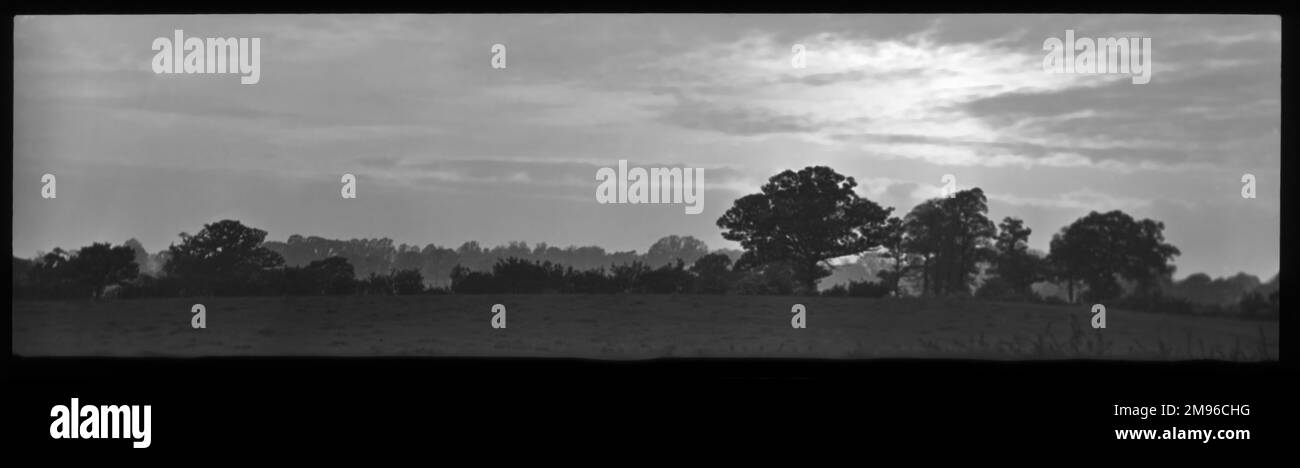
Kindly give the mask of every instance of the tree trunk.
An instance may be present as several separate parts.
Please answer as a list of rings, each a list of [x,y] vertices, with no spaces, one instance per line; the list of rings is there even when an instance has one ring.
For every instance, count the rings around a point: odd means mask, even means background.
[[[930,283],[929,279],[930,273],[930,260],[928,255],[923,258],[922,271],[922,292],[921,296],[925,296],[929,294]]]
[[[901,259],[895,258],[894,272],[892,280],[892,292],[894,297],[901,297],[899,287],[901,280]]]
[[[816,273],[819,261],[815,260],[806,260],[803,267],[803,271],[796,272],[798,283],[804,290],[796,292],[806,295],[815,295],[817,291],[816,282],[817,284],[817,277]]]

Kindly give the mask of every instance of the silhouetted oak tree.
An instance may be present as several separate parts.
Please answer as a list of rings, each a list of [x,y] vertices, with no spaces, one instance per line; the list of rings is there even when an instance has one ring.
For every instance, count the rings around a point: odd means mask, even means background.
[[[739,242],[746,251],[736,265],[740,269],[756,267],[775,262],[789,262],[794,279],[802,294],[815,293],[817,280],[828,275],[830,270],[821,264],[829,259],[864,252],[879,246],[879,231],[892,210],[860,196],[853,189],[858,185],[853,178],[840,175],[828,166],[805,167],[797,172],[788,170],[771,177],[758,193],[742,197],[716,221],[726,239]]]

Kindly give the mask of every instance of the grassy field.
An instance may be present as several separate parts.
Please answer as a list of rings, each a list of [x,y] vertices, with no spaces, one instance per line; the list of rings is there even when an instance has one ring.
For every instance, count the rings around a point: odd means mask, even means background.
[[[571,357],[606,359],[646,359],[662,357],[878,358],[1063,359],[1081,358],[1155,360],[1215,359],[1249,361],[1278,359],[1278,322],[1256,322],[1226,318],[1184,317],[1108,309],[1106,330],[1091,329],[1088,305],[1057,306],[949,300],[680,295],[447,295],[383,297],[375,296],[332,297],[208,298],[84,301],[15,301],[12,305],[13,353],[26,356],[440,356]],[[807,306],[807,329],[791,329],[791,306],[797,302]],[[191,305],[202,302],[207,309],[207,329],[191,329]],[[490,308],[498,302],[507,306],[507,329],[492,329]]]

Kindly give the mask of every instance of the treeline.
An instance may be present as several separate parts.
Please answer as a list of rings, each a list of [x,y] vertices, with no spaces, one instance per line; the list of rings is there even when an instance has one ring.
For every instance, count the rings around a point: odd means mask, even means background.
[[[343,257],[332,257],[299,266],[286,266],[281,256],[263,246],[264,231],[247,227],[236,221],[227,220],[207,225],[195,236],[182,233],[182,242],[169,248],[164,256],[167,260],[155,274],[139,273],[140,252],[130,245],[112,246],[106,243],[97,243],[73,252],[57,249],[34,260],[13,258],[12,290],[14,298],[60,299],[114,297],[119,298],[198,296],[319,295],[374,294],[416,294],[427,291],[420,271],[394,269],[384,273],[372,272],[364,277],[357,277],[354,267]]]
[[[1134,218],[1120,211],[1091,212],[1053,234],[1047,254],[1027,248],[1032,231],[1017,217],[990,220],[985,193],[976,187],[922,202],[902,217],[857,194],[855,180],[822,166],[774,174],[759,192],[739,198],[716,222],[724,238],[741,244],[743,252],[712,252],[698,238],[670,236],[658,240],[643,256],[633,252],[608,252],[598,247],[557,247],[516,243],[487,249],[472,241],[453,249],[430,245],[420,248],[383,239],[335,240],[294,235],[285,242],[265,242],[266,232],[229,219],[206,225],[197,235],[185,234],[165,251],[150,256],[137,244],[116,247],[98,243],[72,253],[58,249],[35,260],[14,259],[14,297],[129,297],[207,295],[486,293],[668,293],[972,297],[997,300],[1045,301],[1035,289],[1046,283],[1061,288],[1064,303],[1090,302],[1172,313],[1208,313],[1276,317],[1279,310],[1277,292],[1255,291],[1210,307],[1172,292],[1173,260],[1181,251],[1163,240],[1163,222]],[[818,282],[832,273],[831,260],[852,256],[884,259],[873,281],[853,282],[818,291]]]
[[[790,265],[778,263],[755,269],[736,269],[728,253],[708,253],[689,265],[680,259],[654,269],[641,261],[583,270],[542,261],[513,258],[498,259],[486,272],[459,265],[452,267],[450,287],[427,287],[419,269],[394,269],[385,274],[373,272],[361,279],[346,257],[334,256],[299,267],[276,265],[275,255],[259,251],[259,246],[239,255],[238,242],[216,247],[205,253],[196,252],[196,246],[173,248],[184,259],[205,258],[211,267],[184,266],[185,260],[165,269],[171,273],[158,276],[137,273],[138,252],[128,244],[120,246],[98,243],[71,253],[58,249],[35,262],[14,258],[15,298],[77,298],[110,296],[121,298],[182,296],[206,294],[240,296],[277,295],[397,295],[454,293],[463,294],[601,294],[624,293],[666,294],[671,293],[764,295],[789,295],[798,290]],[[1262,284],[1253,276],[1241,274],[1230,278],[1212,280],[1200,273],[1165,287],[1178,294],[1235,288],[1235,299],[1209,303],[1171,295],[1152,302],[1150,295],[1123,297],[1115,306],[1178,314],[1231,315],[1250,317],[1276,317],[1278,305],[1278,277]],[[882,282],[852,281],[822,290],[819,295],[845,297],[886,297],[896,292]],[[250,232],[253,237],[260,236],[259,231],[224,222],[206,226],[199,236],[186,237],[190,244],[209,244],[214,232]],[[978,289],[980,297],[1008,299],[988,293],[1002,283],[992,276]],[[1048,303],[1066,303],[1033,295],[1019,299]],[[219,275],[220,270],[235,271],[246,269],[243,275]],[[216,252],[244,258],[223,260]],[[238,240],[246,235],[226,235],[227,239]]]
[[[1163,223],[1147,219],[1137,220],[1120,211],[1092,212],[1060,230],[1051,239],[1051,251],[1045,255],[1027,248],[1032,231],[1017,217],[1006,217],[997,223],[988,217],[987,199],[981,188],[972,188],[922,202],[901,217],[856,193],[857,182],[826,167],[809,167],[799,171],[786,171],[772,177],[760,192],[742,197],[716,222],[726,239],[739,242],[745,251],[736,264],[742,269],[761,269],[780,264],[789,266],[799,292],[815,291],[817,280],[830,275],[829,260],[850,255],[880,255],[888,266],[877,273],[878,282],[896,295],[945,296],[976,296],[1001,299],[1029,298],[1034,284],[1047,280],[1064,286],[1068,301],[1110,301],[1128,294],[1158,294],[1158,281],[1174,272],[1170,261],[1181,252],[1163,240]],[[1136,285],[1136,290],[1126,290],[1123,285]]]
[[[582,270],[550,263],[513,258],[498,260],[489,271],[477,271],[461,266],[454,268],[451,277],[451,292],[462,294],[506,293],[515,294],[559,293],[564,294],[606,294],[613,293],[686,294],[791,295],[797,290],[789,265],[772,265],[759,269],[735,269],[730,255],[715,252],[703,256],[690,265],[679,259],[672,263],[655,268],[639,261],[625,264]],[[823,295],[836,296],[883,297],[890,292],[874,283],[861,282],[837,286],[824,291]]]
[[[338,252],[302,266],[286,265],[283,257],[263,242],[266,232],[231,220],[208,224],[196,235],[185,234],[160,257],[167,259],[156,274],[139,273],[140,252],[130,245],[112,246],[101,242],[73,252],[58,249],[33,261],[13,257],[14,298],[126,298],[202,296],[328,295],[378,294],[387,295],[455,293],[464,294],[505,293],[531,294],[542,293],[589,294],[630,293],[767,294],[788,295],[796,291],[789,268],[776,265],[747,270],[733,269],[732,255],[726,252],[706,253],[689,264],[680,257],[656,268],[640,260],[585,269],[543,261],[512,257],[498,259],[483,272],[462,264],[452,265],[447,286],[429,286],[418,268],[405,268],[359,275],[355,266]],[[658,242],[649,257],[680,252],[697,252],[704,246],[690,238],[670,236]],[[850,295],[840,289],[829,290],[830,295]],[[889,292],[876,288],[870,295],[879,296]],[[853,295],[862,295],[859,286],[853,286]]]
[[[599,247],[556,247],[540,244],[531,248],[521,241],[486,249],[470,241],[453,250],[431,244],[421,249],[403,244],[395,246],[390,239],[363,239],[339,240],[293,235],[285,242],[265,241],[266,232],[229,219],[207,225],[196,235],[181,233],[181,242],[151,255],[134,238],[117,247],[99,243],[73,252],[58,248],[33,260],[13,258],[13,289],[15,298],[149,297],[203,295],[402,294],[451,291],[453,270],[490,271],[498,260],[531,261],[579,271],[629,268],[649,269],[675,262],[692,262],[708,253],[707,245],[694,237],[670,235],[657,240],[643,255],[634,251],[608,252]],[[110,249],[117,255],[112,259],[102,258],[102,249]],[[720,250],[719,255],[738,257],[739,252]],[[604,291],[605,285],[583,288]],[[113,271],[111,278],[98,271]]]
[[[1034,286],[1046,282],[1064,289],[1064,302],[1075,303],[1082,301],[1170,313],[1232,313],[1275,318],[1280,311],[1277,294],[1243,296],[1233,308],[1189,307],[1185,300],[1165,294],[1175,268],[1171,262],[1181,251],[1163,240],[1164,223],[1148,219],[1136,219],[1121,211],[1091,212],[1054,233],[1046,255],[1027,248],[1032,231],[1017,217],[1004,217],[998,224],[988,217],[987,197],[980,188],[961,190],[923,202],[901,217],[856,193],[857,181],[822,166],[786,171],[772,176],[759,192],[739,198],[717,221],[725,239],[739,242],[745,251],[735,264],[740,271],[762,271],[773,268],[789,273],[798,294],[815,293],[818,280],[831,274],[830,260],[850,255],[872,255],[886,258],[885,267],[877,272],[876,286],[854,285],[844,287],[844,294],[855,288],[864,295],[883,288],[893,295],[968,297],[1002,300],[1043,301]]]
[[[652,268],[663,266],[679,259],[689,264],[708,253],[709,249],[705,243],[693,237],[672,235],[661,238],[649,247],[644,255],[633,251],[609,251],[597,246],[571,246],[562,248],[542,243],[530,247],[526,242],[514,242],[487,248],[474,241],[466,242],[454,249],[433,244],[420,247],[416,245],[396,244],[389,238],[344,240],[294,234],[284,242],[270,241],[263,243],[266,248],[281,255],[288,266],[303,266],[315,261],[333,257],[343,257],[352,265],[358,277],[365,278],[372,274],[383,274],[395,270],[418,270],[429,287],[449,287],[453,268],[459,266],[476,271],[488,271],[499,260],[510,258],[528,261],[544,262],[584,270],[639,262]]]

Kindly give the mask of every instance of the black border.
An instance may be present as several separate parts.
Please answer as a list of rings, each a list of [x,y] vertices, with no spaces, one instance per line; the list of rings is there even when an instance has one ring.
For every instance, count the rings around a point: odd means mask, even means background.
[[[303,450],[321,456],[342,450],[392,449],[430,453],[427,460],[448,462],[457,458],[437,454],[484,448],[471,456],[551,454],[565,456],[591,448],[593,442],[636,448],[608,461],[620,464],[663,444],[766,456],[832,448],[883,462],[866,451],[922,445],[941,448],[976,443],[1002,458],[1041,448],[1060,448],[1072,453],[1141,450],[1162,454],[1281,449],[1293,433],[1297,365],[1291,361],[1252,364],[1213,362],[874,360],[868,361],[704,359],[664,359],[649,361],[597,361],[576,359],[330,358],[68,359],[11,356],[5,360],[1,393],[6,395],[6,445],[26,450],[98,450],[150,457],[179,450],[189,453]],[[20,1],[8,6],[10,14],[60,14],[657,12],[772,13],[854,12],[889,13],[1124,13],[1271,14],[1283,16],[1282,165],[1284,178],[1294,151],[1294,35],[1289,35],[1291,4],[1246,1],[1157,3],[1016,1],[927,4],[913,2],[649,3],[571,2],[547,7],[371,1],[362,3],[212,2],[149,1],[123,5],[82,0]],[[54,441],[47,436],[49,407],[76,396],[89,403],[147,403],[156,408],[154,447],[134,452],[125,441]],[[1166,403],[1250,404],[1252,416],[1138,420],[1110,415],[1111,405]],[[1199,443],[1113,440],[1111,429],[1161,427],[1252,428],[1253,441]],[[1281,240],[1294,238],[1289,186],[1282,186]],[[13,18],[0,36],[12,67]],[[1282,270],[1289,270],[1295,249],[1281,241]],[[12,109],[13,77],[11,68],[3,75],[10,91],[3,98]],[[553,442],[541,452],[518,449],[539,442]],[[946,451],[931,449],[916,453],[926,458]],[[3,141],[12,149],[12,121]],[[1291,304],[1292,293],[1284,287],[1282,297]]]

